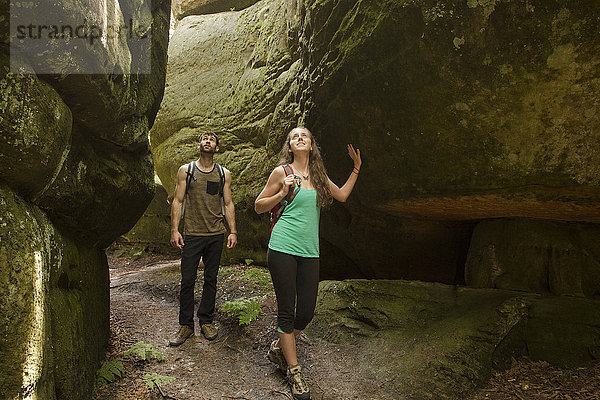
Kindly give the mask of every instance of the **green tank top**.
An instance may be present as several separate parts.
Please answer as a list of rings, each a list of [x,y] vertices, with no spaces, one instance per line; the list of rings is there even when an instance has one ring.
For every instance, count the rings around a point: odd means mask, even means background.
[[[317,202],[316,189],[305,189],[301,188],[293,200],[285,208],[280,218],[275,224],[271,233],[269,248],[273,250],[297,256],[306,257],[319,257],[319,226],[320,208]]]

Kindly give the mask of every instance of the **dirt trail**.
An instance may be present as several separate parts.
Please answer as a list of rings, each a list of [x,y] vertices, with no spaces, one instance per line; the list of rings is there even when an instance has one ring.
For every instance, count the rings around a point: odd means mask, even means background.
[[[248,267],[240,266],[222,268],[218,282],[216,323],[219,327],[219,337],[214,341],[206,341],[196,326],[196,335],[177,348],[168,347],[168,338],[178,329],[179,260],[149,263],[138,270],[122,261],[111,259],[111,330],[113,335],[108,358],[113,358],[139,341],[151,344],[167,357],[167,361],[147,363],[125,359],[125,373],[123,378],[98,390],[95,400],[142,399],[159,399],[163,397],[156,390],[150,391],[141,379],[147,373],[155,373],[176,378],[162,387],[163,393],[168,397],[180,400],[221,399],[291,399],[282,374],[265,357],[270,342],[276,338],[275,328],[276,308],[272,287],[266,291],[240,278]],[[362,361],[355,358],[353,349],[317,340],[311,340],[302,334],[298,344],[298,354],[313,395],[313,399],[392,399],[371,382],[356,375],[353,366]],[[223,302],[235,299],[241,295],[247,297],[259,295],[263,309],[257,320],[241,328],[235,319],[218,310]],[[200,299],[201,285],[196,284],[196,302]],[[121,275],[120,270],[128,271]]]

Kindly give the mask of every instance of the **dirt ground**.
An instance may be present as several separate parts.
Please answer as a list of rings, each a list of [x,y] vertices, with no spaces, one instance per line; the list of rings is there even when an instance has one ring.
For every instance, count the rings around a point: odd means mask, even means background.
[[[276,306],[272,287],[248,280],[244,274],[253,267],[243,265],[221,267],[218,284],[215,321],[219,329],[219,337],[213,341],[207,341],[196,326],[196,334],[179,347],[168,347],[168,340],[178,328],[179,259],[171,257],[145,254],[137,258],[109,257],[111,306],[111,337],[106,356],[107,361],[122,358],[124,366],[123,377],[96,390],[94,400],[149,399],[205,400],[212,399],[292,399],[281,372],[265,358],[271,340],[275,339]],[[583,368],[563,369],[523,358],[515,361],[509,370],[495,373],[486,385],[463,400],[547,399],[582,400],[600,399],[599,364]],[[355,372],[357,364],[369,361],[358,359],[355,349],[301,336],[298,345],[298,355],[314,400],[368,399],[387,400],[392,398],[373,382],[363,378]],[[225,314],[220,308],[223,303],[241,297],[259,296],[263,312],[248,326],[239,326],[236,319]],[[142,361],[135,356],[123,356],[124,352],[139,341],[152,345],[167,358],[163,361]],[[172,382],[165,383],[159,388],[150,389],[142,378],[153,373],[175,378]],[[200,300],[202,270],[199,270],[199,279],[196,288],[196,302]]]

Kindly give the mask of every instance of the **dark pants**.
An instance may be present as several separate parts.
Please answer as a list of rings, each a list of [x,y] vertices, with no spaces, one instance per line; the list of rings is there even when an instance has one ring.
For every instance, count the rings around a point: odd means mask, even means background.
[[[291,255],[269,249],[267,254],[269,267],[277,300],[278,312],[278,329],[286,333],[292,333],[294,329],[303,330],[313,318],[315,310],[319,279],[319,258],[310,258]]]
[[[224,239],[224,234],[210,236],[185,236],[181,262],[181,271],[182,277],[181,282],[179,323],[194,328],[194,290],[199,262],[202,257],[204,265],[204,282],[201,302],[197,312],[198,319],[200,324],[212,323],[215,305],[217,278],[220,260]]]

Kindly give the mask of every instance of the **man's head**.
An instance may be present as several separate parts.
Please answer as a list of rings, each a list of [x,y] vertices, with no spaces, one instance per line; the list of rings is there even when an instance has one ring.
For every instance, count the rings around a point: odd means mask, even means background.
[[[219,149],[218,145],[219,141],[217,134],[213,132],[205,132],[200,135],[198,142],[198,147],[202,153],[210,153],[212,154],[216,153]]]

